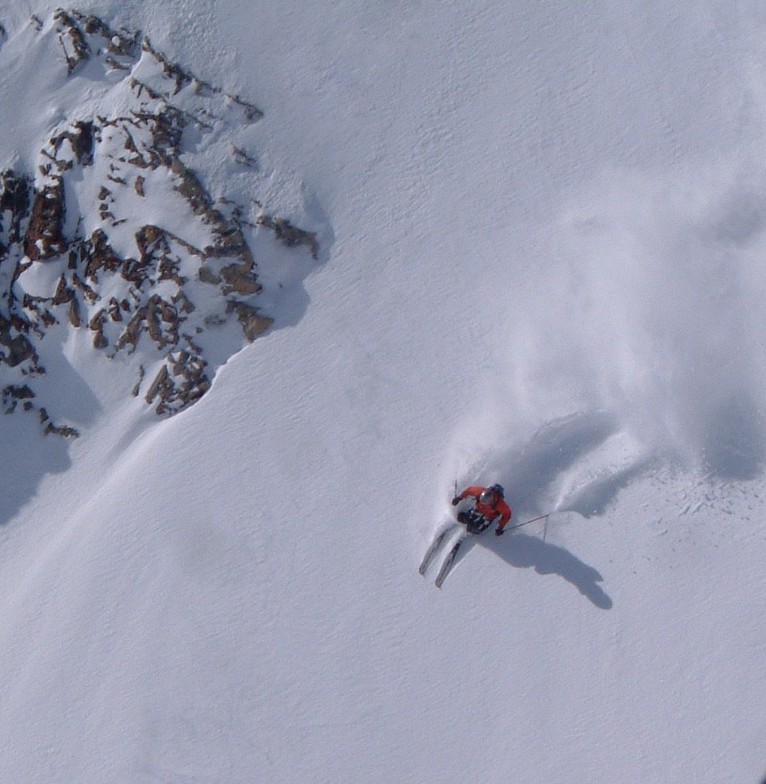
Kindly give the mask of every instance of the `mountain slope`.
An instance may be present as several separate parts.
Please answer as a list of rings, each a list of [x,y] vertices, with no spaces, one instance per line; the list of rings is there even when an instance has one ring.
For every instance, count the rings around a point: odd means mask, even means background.
[[[21,462],[10,469],[0,575],[3,771],[18,781],[561,781],[757,781],[764,769],[762,566],[764,551],[760,331],[761,179],[745,172],[763,135],[756,108],[731,116],[759,95],[746,76],[763,59],[746,19],[715,5],[634,7],[602,15],[595,6],[549,10],[482,2],[469,12],[408,6],[364,11],[344,2],[319,14],[297,4],[255,6],[233,1],[214,11],[199,3],[206,33],[175,44],[174,58],[197,71],[207,55],[227,89],[252,95],[265,114],[247,141],[268,151],[273,179],[273,200],[327,219],[330,257],[283,302],[282,326],[227,360],[198,404],[162,422],[116,387],[86,345],[70,347],[100,404],[76,443],[50,442],[19,416],[0,421]],[[440,592],[416,573],[432,532],[448,518],[453,481],[503,481],[519,521],[553,510],[550,520],[471,547]],[[164,31],[181,5],[150,4],[145,14]],[[115,26],[141,10],[93,3]],[[704,291],[713,320],[696,316]]]

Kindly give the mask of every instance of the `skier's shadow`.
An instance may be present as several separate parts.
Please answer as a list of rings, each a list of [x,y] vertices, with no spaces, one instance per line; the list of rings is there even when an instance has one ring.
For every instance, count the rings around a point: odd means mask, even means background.
[[[500,540],[486,536],[477,537],[472,543],[481,545],[494,552],[511,566],[518,568],[533,568],[540,575],[555,574],[563,578],[570,583],[596,606],[602,609],[611,609],[613,605],[612,600],[599,584],[603,581],[602,575],[594,568],[583,562],[565,548],[544,541],[537,537],[519,532],[509,532]]]
[[[555,574],[563,578],[591,601],[596,607],[607,610],[612,608],[613,604],[612,600],[599,584],[603,581],[602,575],[594,568],[584,563],[565,548],[546,542],[539,538],[522,533],[508,532],[501,541],[491,537],[491,531],[480,535],[468,537],[458,557],[459,563],[476,544],[492,551],[510,565],[517,568],[533,568],[540,575]]]

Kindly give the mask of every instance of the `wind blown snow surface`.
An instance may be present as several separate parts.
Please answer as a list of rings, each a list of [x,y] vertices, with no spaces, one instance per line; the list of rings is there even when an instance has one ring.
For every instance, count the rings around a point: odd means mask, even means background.
[[[259,152],[259,186],[282,215],[308,219],[324,239],[322,261],[284,300],[272,331],[228,360],[199,404],[161,421],[124,392],[105,361],[74,340],[59,381],[62,398],[83,387],[95,401],[75,443],[40,436],[34,420],[3,416],[4,469],[0,481],[0,766],[3,781],[24,782],[604,782],[759,782],[766,771],[764,434],[766,310],[766,15],[757,3],[651,3],[299,3],[92,0],[79,5],[112,25],[142,29],[179,63],[257,104],[266,113],[245,141]],[[422,552],[449,515],[453,488],[471,481],[504,483],[518,523],[550,511],[550,518],[503,537],[473,540],[441,591],[416,573]],[[39,72],[33,95],[9,67],[0,74],[0,167],[14,166],[35,156],[59,117],[52,74]],[[56,4],[1,1],[0,55],[15,45],[33,13],[43,18]]]

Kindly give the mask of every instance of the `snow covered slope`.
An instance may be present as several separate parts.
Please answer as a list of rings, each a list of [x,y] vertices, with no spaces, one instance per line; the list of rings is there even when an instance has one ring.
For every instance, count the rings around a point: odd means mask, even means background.
[[[617,782],[759,782],[766,769],[764,442],[763,303],[766,200],[763,93],[765,19],[757,6],[705,3],[579,3],[367,4],[99,1],[81,5],[116,27],[142,28],[174,61],[258,105],[265,117],[244,132],[243,145],[262,152],[263,186],[276,212],[323,226],[324,260],[308,276],[270,282],[289,288],[270,332],[227,360],[198,404],[164,421],[124,393],[89,343],[73,343],[58,369],[62,397],[84,389],[94,405],[68,406],[79,440],[43,439],[36,422],[20,416],[0,417],[6,460],[0,488],[0,720],[2,777],[22,782]],[[550,521],[474,542],[440,592],[416,568],[434,531],[449,518],[453,482],[498,481],[507,486],[517,522],[551,511]],[[18,101],[21,121],[1,120],[0,168],[34,154],[50,135],[45,113],[25,105],[11,69],[0,76],[3,101]],[[54,5],[0,2],[0,55],[14,44],[33,12],[43,19]]]

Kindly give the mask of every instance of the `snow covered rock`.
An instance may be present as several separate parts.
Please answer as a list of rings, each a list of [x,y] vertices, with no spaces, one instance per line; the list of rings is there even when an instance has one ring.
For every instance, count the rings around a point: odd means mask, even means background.
[[[0,373],[5,411],[18,409],[18,389],[24,389],[25,408],[36,408],[33,376],[44,373],[37,347],[56,325],[91,331],[93,348],[112,358],[132,355],[138,380],[133,390],[160,414],[174,414],[198,400],[210,387],[214,370],[200,336],[213,330],[218,363],[272,327],[274,314],[262,312],[258,299],[263,290],[250,240],[259,232],[270,232],[286,248],[305,246],[315,259],[319,250],[316,236],[293,225],[288,219],[267,213],[254,197],[247,205],[209,192],[203,179],[184,158],[207,133],[218,150],[224,145],[234,165],[256,165],[252,154],[232,144],[227,135],[232,128],[257,122],[263,115],[255,106],[200,79],[163,55],[140,32],[116,31],[96,16],[58,10],[47,23],[37,20],[35,47],[58,46],[61,65],[78,100],[47,140],[32,171],[19,167],[0,174]],[[101,86],[91,98],[93,79]]]

